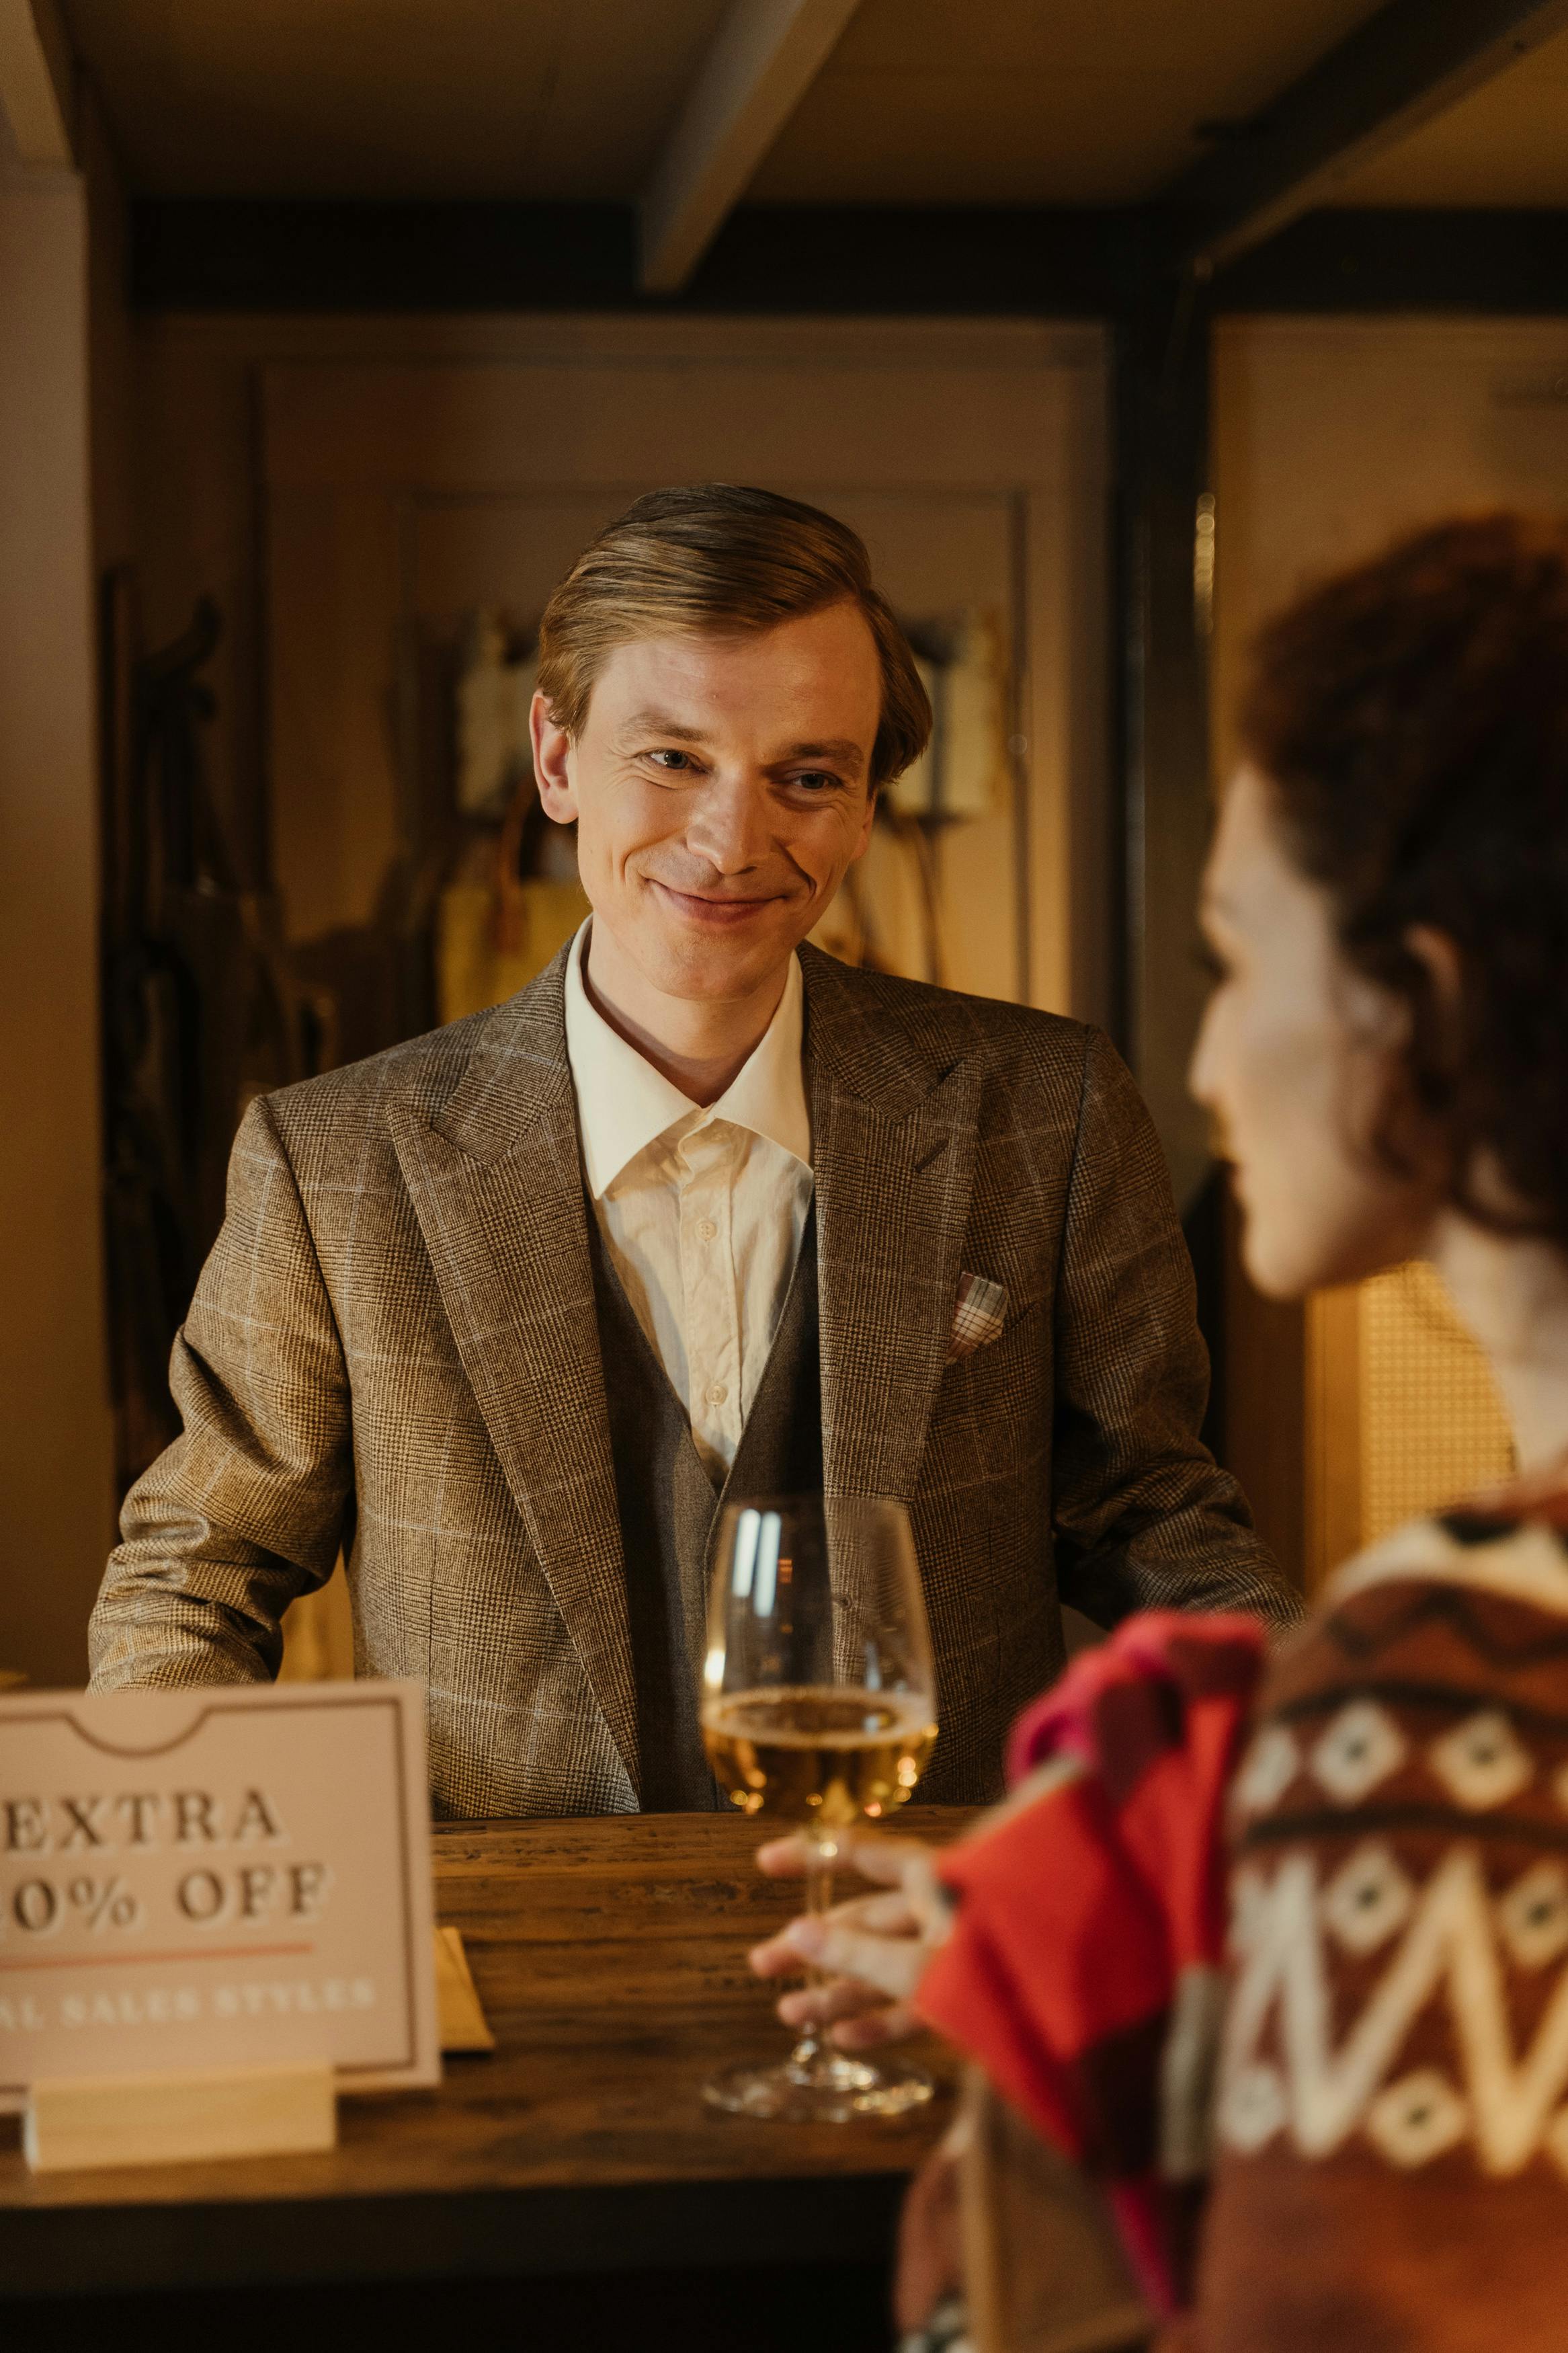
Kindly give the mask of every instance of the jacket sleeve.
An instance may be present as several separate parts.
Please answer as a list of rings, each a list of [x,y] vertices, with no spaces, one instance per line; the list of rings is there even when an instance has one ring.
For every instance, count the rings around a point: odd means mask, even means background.
[[[342,1345],[297,1184],[266,1099],[250,1105],[230,1155],[226,1219],[173,1350],[170,1383],[184,1430],[133,1486],[122,1508],[121,1543],[111,1554],[89,1631],[93,1688],[248,1682],[274,1677],[282,1654],[281,1619],[289,1602],[331,1576],[346,1527],[352,1493],[351,1400]]]
[[[1106,1038],[1089,1033],[1056,1301],[1053,1507],[1058,1588],[1062,1598],[1107,1628],[1139,1609],[1247,1609],[1280,1629],[1299,1620],[1302,1606],[1254,1531],[1248,1504],[1233,1477],[1218,1467],[1198,1437],[1207,1395],[1209,1359],[1196,1321],[1194,1279],[1157,1135],[1131,1076]]]

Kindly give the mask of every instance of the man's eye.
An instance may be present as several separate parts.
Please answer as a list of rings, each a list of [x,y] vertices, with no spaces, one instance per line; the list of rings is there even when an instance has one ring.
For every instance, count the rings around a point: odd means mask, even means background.
[[[789,780],[792,785],[803,787],[815,796],[837,788],[841,780],[835,773],[824,771],[805,771],[795,773]]]
[[[690,766],[689,755],[684,752],[673,748],[660,747],[653,750],[647,756],[656,764],[670,773],[681,773]]]

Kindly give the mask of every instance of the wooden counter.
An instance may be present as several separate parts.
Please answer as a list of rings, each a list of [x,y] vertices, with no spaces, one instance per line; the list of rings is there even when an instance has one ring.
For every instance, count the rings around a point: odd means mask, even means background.
[[[326,2156],[34,2178],[23,2165],[16,2125],[0,2156],[0,2294],[23,2295],[334,2280],[580,2274],[618,2269],[852,2260],[886,2242],[905,2178],[946,2124],[945,2098],[909,2118],[811,2126],[735,2118],[705,2108],[699,2085],[712,2068],[784,2051],[788,2037],[745,1965],[745,1949],[793,1910],[791,1890],[763,1881],[752,1863],[760,1832],[738,1816],[624,1817],[442,1827],[436,1835],[437,1913],[463,1930],[476,1982],[500,2047],[492,2056],[449,2058],[437,2092],[342,2103],[340,2147]],[[959,1832],[966,1811],[913,1808],[907,1829],[942,1841]],[[934,2045],[921,2056],[944,2080],[951,2063]]]

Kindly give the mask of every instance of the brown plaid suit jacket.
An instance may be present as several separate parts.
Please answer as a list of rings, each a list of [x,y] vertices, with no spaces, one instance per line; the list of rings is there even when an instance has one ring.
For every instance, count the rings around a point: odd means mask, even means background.
[[[252,1104],[233,1148],[227,1219],[198,1286],[171,1369],[184,1432],[132,1489],[90,1628],[95,1687],[263,1679],[277,1671],[283,1610],[347,1556],[361,1672],[419,1677],[428,1686],[433,1796],[455,1817],[635,1810],[637,1800],[637,1715],[622,1556],[563,1013],[564,956],[506,1005]],[[1207,1369],[1162,1155],[1140,1098],[1107,1041],[1074,1022],[847,968],[805,948],[808,1082],[816,1179],[825,1472],[828,1487],[910,1502],[935,1642],[942,1737],[922,1796],[979,1800],[997,1789],[1006,1726],[1062,1662],[1058,1593],[1106,1623],[1143,1604],[1247,1607],[1285,1620],[1294,1607],[1252,1531],[1244,1498],[1197,1442]],[[984,1344],[951,1355],[961,1276],[1001,1286],[1006,1304]]]

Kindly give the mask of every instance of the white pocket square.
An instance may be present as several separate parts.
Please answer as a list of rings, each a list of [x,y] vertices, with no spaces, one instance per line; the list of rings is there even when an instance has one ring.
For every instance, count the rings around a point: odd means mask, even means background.
[[[1007,1297],[1005,1286],[968,1271],[961,1272],[946,1361],[951,1362],[969,1355],[998,1337],[1005,1324]]]

